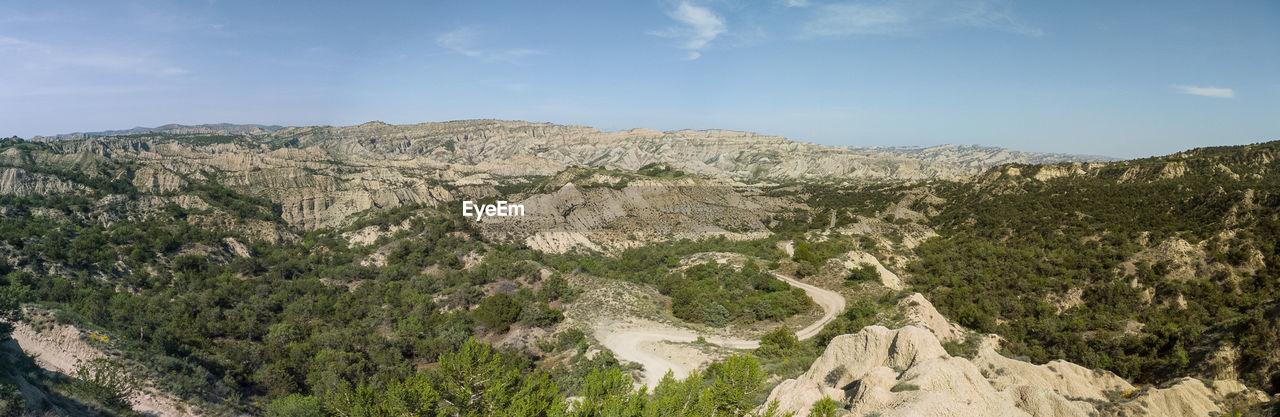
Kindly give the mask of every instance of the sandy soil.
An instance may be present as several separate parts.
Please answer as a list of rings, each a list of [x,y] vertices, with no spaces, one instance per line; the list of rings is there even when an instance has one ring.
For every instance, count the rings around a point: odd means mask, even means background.
[[[746,340],[699,333],[693,330],[644,319],[633,318],[625,321],[611,320],[598,321],[593,330],[596,339],[621,359],[641,364],[645,371],[644,384],[651,388],[656,386],[668,371],[678,378],[686,377],[691,371],[706,365],[712,358],[694,348],[671,343],[689,343],[701,336],[709,343],[725,348],[740,349],[754,349],[759,347],[759,340]],[[825,312],[821,318],[808,326],[795,332],[798,338],[805,339],[813,337],[845,308],[845,299],[838,293],[801,282],[790,277],[775,273],[779,279],[805,291]]]
[[[44,330],[39,330],[24,322],[16,323],[11,337],[16,341],[23,351],[36,358],[37,365],[46,370],[71,375],[82,361],[86,361],[108,356],[101,351],[85,342],[81,331],[73,326],[52,323],[52,319],[48,318]],[[193,417],[197,416],[170,396],[160,392],[153,387],[147,386],[137,391],[129,399],[134,411],[150,416],[171,417]],[[28,314],[33,314],[29,309]]]
[[[774,273],[775,276],[792,286],[804,290],[824,311],[823,317],[806,327],[796,331],[796,336],[802,340],[808,339],[817,335],[827,323],[831,321],[846,308],[846,301],[843,296],[835,292],[801,282],[793,278]]]

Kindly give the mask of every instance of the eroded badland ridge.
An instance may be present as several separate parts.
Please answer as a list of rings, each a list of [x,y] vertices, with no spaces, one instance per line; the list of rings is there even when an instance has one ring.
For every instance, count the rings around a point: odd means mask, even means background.
[[[178,125],[106,133],[111,136],[72,135],[37,139],[48,143],[50,162],[96,166],[95,159],[141,165],[129,177],[142,191],[173,192],[191,181],[204,181],[204,172],[218,172],[220,183],[273,199],[282,206],[281,216],[288,222],[310,228],[336,225],[352,213],[371,208],[448,201],[455,199],[437,186],[443,183],[476,186],[469,190],[479,194],[493,194],[494,177],[550,176],[572,167],[611,169],[634,173],[645,166],[664,165],[683,172],[709,177],[723,184],[808,180],[831,181],[901,181],[966,177],[1005,160],[986,158],[987,164],[968,157],[963,149],[952,160],[934,155],[924,159],[899,156],[888,152],[864,152],[791,141],[784,138],[724,130],[660,132],[642,129],[606,133],[588,127],[490,120],[479,120],[396,126],[375,122],[346,127],[294,127],[269,130],[261,126],[219,125],[184,126]],[[11,172],[3,185],[21,193],[34,180],[20,172]]]
[[[1274,168],[1280,142],[1202,149],[1126,162],[958,145],[924,148],[836,148],[728,130],[658,132],[641,129],[605,133],[588,127],[487,120],[395,126],[376,122],[344,127],[184,125],[0,142],[0,314],[7,300],[22,300],[30,316],[13,334],[19,349],[45,352],[37,357],[10,356],[0,381],[14,380],[27,402],[59,415],[77,415],[111,409],[66,400],[90,397],[37,370],[75,373],[75,358],[120,358],[146,385],[120,400],[163,415],[260,415],[264,404],[300,396],[333,413],[364,407],[340,399],[374,395],[405,380],[438,385],[441,365],[470,338],[507,349],[523,382],[550,375],[561,395],[587,405],[622,400],[619,392],[584,389],[592,369],[620,369],[625,381],[659,386],[664,368],[679,376],[719,378],[726,368],[704,371],[708,364],[743,354],[760,362],[763,375],[743,402],[777,400],[781,410],[807,414],[826,398],[826,415],[1262,415],[1280,386],[1280,252],[1280,174]],[[524,216],[462,218],[461,201],[520,203]]]

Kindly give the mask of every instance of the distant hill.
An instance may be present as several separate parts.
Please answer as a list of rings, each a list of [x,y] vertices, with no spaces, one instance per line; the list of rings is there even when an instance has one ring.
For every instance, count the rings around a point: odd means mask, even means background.
[[[255,136],[259,141],[292,147],[327,149],[335,160],[421,158],[449,164],[469,166],[496,164],[523,174],[546,174],[573,165],[633,171],[649,164],[665,164],[687,172],[744,179],[834,179],[909,180],[968,177],[999,164],[1113,161],[1112,157],[1024,152],[995,147],[947,145],[931,147],[833,147],[794,141],[781,137],[729,130],[685,130],[662,132],[646,129],[607,132],[588,127],[498,120],[466,120],[408,125],[392,125],[378,122],[342,127],[321,126],[289,127],[248,124],[163,125],[158,127],[69,134],[32,138],[39,142],[62,141],[144,135],[191,135],[210,134]]]
[[[1121,159],[1099,155],[1086,155],[1059,153],[1026,152],[997,147],[974,145],[960,145],[949,144],[929,147],[910,146],[892,147],[866,147],[850,146],[849,149],[859,152],[888,155],[936,163],[942,163],[972,168],[983,168],[1012,163],[1023,164],[1049,164],[1063,162],[1100,162],[1117,161]]]
[[[33,141],[52,141],[84,139],[90,137],[103,137],[155,133],[182,134],[260,134],[283,129],[283,126],[271,125],[218,123],[214,124],[188,125],[170,124],[154,127],[136,127],[131,129],[90,132],[80,132],[56,135],[47,137],[39,136],[32,138]]]

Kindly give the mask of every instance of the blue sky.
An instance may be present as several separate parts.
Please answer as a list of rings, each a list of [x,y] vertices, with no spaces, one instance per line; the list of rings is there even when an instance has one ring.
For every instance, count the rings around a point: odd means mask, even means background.
[[[1280,1],[1128,1],[1010,2],[990,0],[819,1],[803,0],[408,2],[403,3],[214,1],[178,2],[53,2],[0,0],[0,135],[29,136],[177,123],[354,124],[374,120],[396,123],[491,118],[587,125],[610,130],[644,127],[662,130],[718,128],[753,131],[831,145],[887,145],[984,144],[1025,150],[1101,154],[1130,157],[1169,153],[1192,147],[1280,139]]]

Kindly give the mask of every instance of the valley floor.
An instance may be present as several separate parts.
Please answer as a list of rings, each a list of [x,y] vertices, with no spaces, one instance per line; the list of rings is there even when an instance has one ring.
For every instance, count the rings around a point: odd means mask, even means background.
[[[705,352],[705,348],[754,349],[759,347],[760,340],[707,334],[694,330],[639,317],[623,318],[598,318],[592,327],[593,335],[604,346],[612,351],[620,359],[641,364],[644,369],[644,386],[654,388],[669,371],[676,378],[684,378],[692,371],[704,366],[714,358]],[[804,328],[795,331],[796,336],[802,340],[814,337],[830,322],[845,309],[846,300],[841,294],[774,272],[776,277],[794,287],[802,289],[822,310],[822,316]],[[690,346],[700,338],[713,346]],[[728,261],[720,258],[720,262]]]

